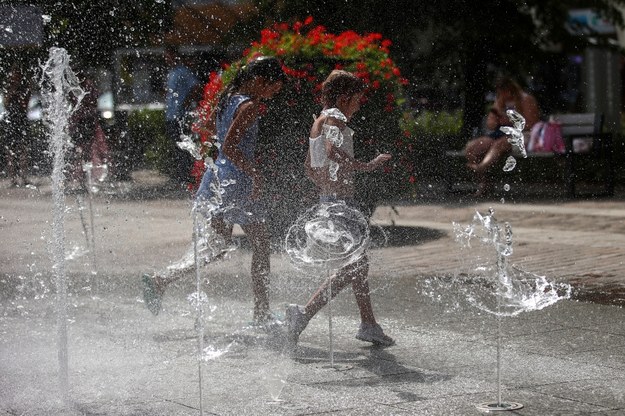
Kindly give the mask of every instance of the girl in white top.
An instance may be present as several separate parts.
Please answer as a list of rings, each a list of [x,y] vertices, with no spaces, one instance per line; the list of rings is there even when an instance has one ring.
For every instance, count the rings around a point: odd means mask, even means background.
[[[306,165],[308,175],[319,188],[320,198],[322,202],[328,198],[334,198],[351,202],[354,196],[354,171],[371,171],[381,166],[391,158],[391,154],[381,154],[369,162],[360,162],[354,158],[354,144],[353,137],[354,131],[346,125],[353,115],[359,110],[364,91],[364,83],[354,75],[345,71],[335,70],[328,77],[323,85],[322,93],[325,106],[320,116],[316,118],[311,129],[309,144],[309,150]],[[339,95],[336,91],[348,91]],[[362,84],[362,89],[358,90],[358,84]],[[351,80],[355,85],[349,86]]]
[[[322,100],[324,108],[320,116],[316,117],[311,129],[309,147],[306,163],[307,174],[315,183],[319,189],[321,203],[343,201],[353,208],[358,208],[354,198],[354,177],[356,171],[370,171],[380,167],[391,158],[391,154],[382,154],[368,162],[360,162],[354,158],[354,150],[353,131],[346,124],[359,109],[365,88],[364,82],[351,73],[335,69],[322,84]],[[366,253],[358,260],[339,269],[335,276],[322,284],[305,306],[289,305],[286,311],[287,329],[290,342],[294,345],[309,321],[330,300],[326,297],[328,285],[332,283],[332,297],[336,296],[350,282],[360,311],[361,323],[355,338],[383,346],[390,346],[394,344],[394,340],[386,335],[374,317],[367,278],[369,267]]]

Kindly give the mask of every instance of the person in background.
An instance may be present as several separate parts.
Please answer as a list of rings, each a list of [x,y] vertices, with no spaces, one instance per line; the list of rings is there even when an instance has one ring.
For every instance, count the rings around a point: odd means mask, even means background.
[[[166,64],[169,69],[166,82],[166,95],[165,100],[166,108],[165,115],[167,136],[169,140],[169,146],[173,155],[170,175],[172,179],[185,188],[192,182],[191,173],[193,158],[188,152],[179,148],[176,143],[180,141],[184,130],[183,124],[187,113],[193,103],[200,99],[202,91],[202,86],[197,76],[185,62],[176,49],[171,46],[166,46],[164,56]]]
[[[69,133],[74,147],[70,151],[70,171],[71,189],[84,192],[87,185],[83,168],[85,164],[92,161],[92,149],[98,133],[98,129],[101,129],[97,104],[99,93],[95,82],[91,78],[86,78],[80,83],[85,93],[85,94],[78,107],[71,116],[69,123]]]
[[[526,124],[523,133],[527,143],[532,128],[540,119],[540,112],[538,104],[535,98],[521,88],[517,82],[510,78],[504,77],[496,82],[496,99],[487,116],[486,126],[492,132],[488,135],[476,138],[468,142],[465,148],[465,152],[467,160],[467,166],[475,175],[477,183],[477,189],[475,196],[481,197],[487,195],[492,187],[492,182],[488,175],[488,171],[512,151],[512,144],[508,142],[508,138],[499,128],[503,126],[511,126],[512,124],[506,113],[507,110],[514,110],[521,114],[525,119]]]

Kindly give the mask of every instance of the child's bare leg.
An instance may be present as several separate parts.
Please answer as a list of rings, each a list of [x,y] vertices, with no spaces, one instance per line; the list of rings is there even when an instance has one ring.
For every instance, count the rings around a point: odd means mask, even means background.
[[[179,280],[184,276],[195,268],[195,263],[187,266],[179,268],[173,269],[167,269],[166,273],[158,274],[154,274],[154,279],[156,287],[159,291],[164,292],[166,287],[170,284]]]
[[[333,299],[347,284],[351,283],[361,317],[361,321],[367,323],[376,324],[373,311],[367,278],[369,267],[367,256],[365,256],[356,262],[342,268],[332,278],[332,290],[331,295]],[[310,319],[329,302],[327,294],[328,287],[330,280],[329,278],[315,293],[308,302],[305,307],[305,314]]]
[[[475,172],[485,172],[493,166],[503,158],[506,154],[510,153],[512,149],[512,145],[508,142],[507,137],[503,137],[494,141],[494,142],[479,164],[476,167]]]
[[[263,223],[241,226],[250,240],[252,247],[252,261],[251,268],[252,288],[254,296],[254,319],[261,319],[269,313],[269,297],[268,293],[270,264],[270,239],[268,230]]]
[[[368,323],[374,325],[377,323],[374,316],[367,277],[369,270],[369,265],[367,256],[366,255],[356,263],[354,268],[351,271],[353,277],[351,279],[353,292],[355,296],[357,304],[358,305],[362,322]]]
[[[349,265],[342,268],[331,278],[327,280],[320,286],[307,303],[304,309],[305,315],[310,319],[329,302],[327,294],[330,281],[332,282],[331,294],[331,298],[333,298],[350,283],[353,278],[352,269],[355,265]]]
[[[479,163],[485,154],[487,153],[491,146],[493,141],[488,137],[479,137],[468,142],[465,148],[465,154],[467,161],[467,165],[471,168]]]
[[[216,216],[211,219],[211,226],[217,234],[219,234],[225,241],[226,245],[230,245],[232,242],[232,236],[233,228],[232,224],[225,222],[221,216]]]
[[[196,266],[194,261],[192,264],[185,261],[180,261],[179,263],[168,267],[164,273],[158,273],[153,276],[156,289],[162,293],[168,285],[179,280],[187,274],[194,270]],[[223,238],[227,245],[232,244],[232,225],[224,221],[222,217],[216,217],[211,219],[211,226],[215,232],[217,234]]]

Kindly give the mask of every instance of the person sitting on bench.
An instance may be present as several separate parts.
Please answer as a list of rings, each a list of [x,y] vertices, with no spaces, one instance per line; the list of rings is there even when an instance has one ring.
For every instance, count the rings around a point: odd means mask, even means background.
[[[467,167],[474,172],[478,187],[475,196],[484,196],[491,190],[492,184],[488,175],[489,169],[511,152],[512,146],[508,141],[506,135],[500,130],[501,126],[512,125],[506,114],[506,110],[512,109],[517,111],[525,118],[526,124],[523,132],[527,139],[532,128],[540,119],[540,111],[536,99],[530,94],[524,91],[517,82],[510,78],[505,77],[498,80],[496,84],[496,97],[495,102],[488,115],[486,123],[488,129],[493,130],[491,134],[470,140],[465,147],[465,153],[467,160]]]

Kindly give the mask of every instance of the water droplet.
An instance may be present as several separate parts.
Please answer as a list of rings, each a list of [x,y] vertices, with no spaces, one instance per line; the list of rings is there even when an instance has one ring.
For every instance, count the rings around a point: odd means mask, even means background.
[[[516,164],[516,160],[513,156],[509,156],[506,160],[505,165],[503,169],[506,172],[512,171],[515,168]]]
[[[511,188],[509,184],[505,184],[503,188],[506,191],[510,191]]]

